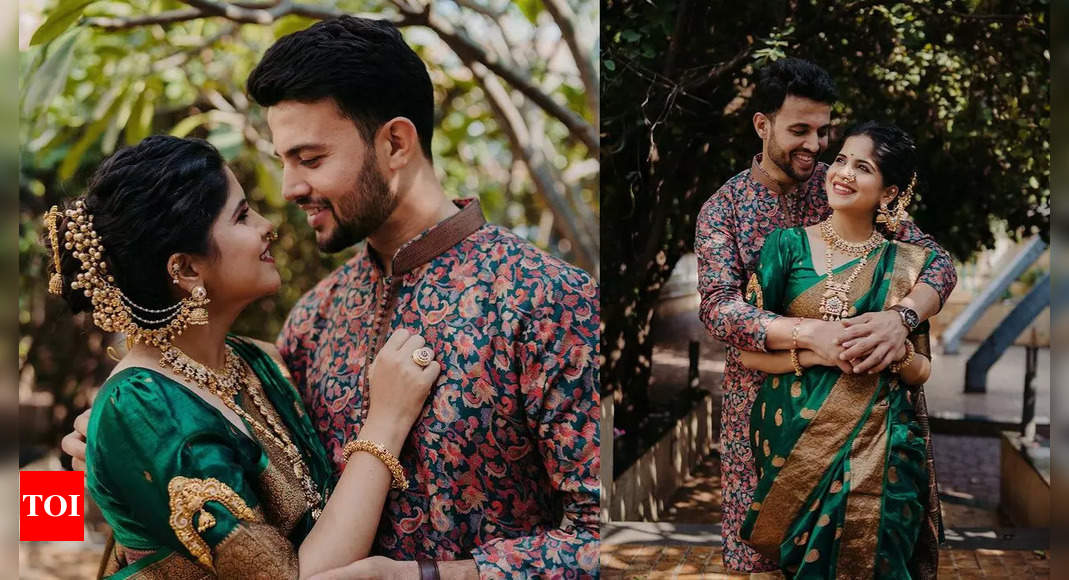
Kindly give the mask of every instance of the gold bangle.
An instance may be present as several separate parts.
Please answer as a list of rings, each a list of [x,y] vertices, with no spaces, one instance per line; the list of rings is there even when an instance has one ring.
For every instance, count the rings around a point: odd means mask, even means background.
[[[800,319],[794,326],[792,332],[792,347],[790,350],[790,358],[796,376],[802,376],[803,370],[800,364],[797,352],[797,341],[801,323]]]
[[[895,362],[890,365],[891,373],[898,374],[912,363],[915,355],[915,350],[912,344],[908,339],[905,343],[906,349],[906,356],[900,361]]]
[[[343,449],[343,454],[344,462],[348,463],[351,455],[356,452],[366,452],[378,458],[387,468],[390,472],[392,477],[391,488],[398,489],[404,491],[408,489],[409,485],[404,471],[397,458],[388,450],[383,446],[371,440],[357,440],[348,442]]]

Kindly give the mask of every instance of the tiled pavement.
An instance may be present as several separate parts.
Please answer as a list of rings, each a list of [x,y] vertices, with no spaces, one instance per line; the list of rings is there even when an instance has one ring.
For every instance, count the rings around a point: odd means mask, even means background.
[[[606,580],[677,579],[744,579],[752,577],[746,574],[731,573],[722,566],[721,546],[619,544],[602,546],[601,554],[602,578]],[[943,550],[940,561],[939,574],[940,580],[970,580],[978,578],[1007,579],[1049,579],[1049,561],[1045,554],[1024,550],[1001,550],[979,549],[975,550]],[[783,578],[779,574],[753,575],[757,578]]]

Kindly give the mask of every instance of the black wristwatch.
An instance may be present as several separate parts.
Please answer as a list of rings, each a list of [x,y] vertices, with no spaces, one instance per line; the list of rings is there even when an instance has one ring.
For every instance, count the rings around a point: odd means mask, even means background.
[[[910,308],[899,305],[890,306],[890,309],[895,311],[900,315],[901,321],[908,330],[909,332],[913,332],[919,325],[920,321],[918,314]]]

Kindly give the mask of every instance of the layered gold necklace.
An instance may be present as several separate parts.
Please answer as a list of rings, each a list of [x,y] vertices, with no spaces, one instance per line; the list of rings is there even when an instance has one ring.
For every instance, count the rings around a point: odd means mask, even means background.
[[[869,253],[887,242],[874,228],[872,235],[862,243],[852,243],[842,238],[833,228],[829,218],[819,223],[820,232],[825,244],[825,262],[826,266],[825,291],[822,296],[819,310],[824,321],[837,321],[855,314],[855,310],[849,299],[853,284],[867,263]],[[852,257],[861,259],[844,282],[836,282],[832,267],[833,248]]]
[[[225,405],[252,427],[264,440],[268,440],[282,450],[291,464],[292,470],[299,482],[314,520],[321,514],[322,497],[297,447],[293,442],[284,426],[278,421],[259,391],[253,388],[243,389],[249,384],[248,369],[231,347],[226,346],[225,363],[222,375],[194,360],[178,348],[170,344],[162,350],[161,364],[221,399]],[[269,427],[254,418],[235,401],[235,396],[243,390],[248,393],[250,398],[267,422]]]

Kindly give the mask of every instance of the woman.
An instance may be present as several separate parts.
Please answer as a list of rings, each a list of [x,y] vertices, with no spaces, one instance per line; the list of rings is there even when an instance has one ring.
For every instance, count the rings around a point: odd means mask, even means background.
[[[158,136],[115,154],[99,167],[85,196],[64,212],[54,208],[46,217],[56,270],[49,291],[64,296],[74,312],[91,311],[94,322],[106,332],[125,332],[129,349],[99,393],[92,412],[87,443],[87,487],[113,529],[115,544],[102,562],[101,574],[113,578],[295,578],[342,566],[368,554],[388,488],[408,486],[396,457],[440,370],[422,339],[398,330],[377,355],[371,374],[369,414],[359,438],[345,446],[350,461],[339,479],[333,477],[331,464],[273,346],[227,335],[233,322],[249,303],[277,291],[281,281],[268,247],[277,237],[269,223],[249,207],[241,187],[216,150],[205,141]]]
[[[909,578],[921,574],[913,562],[922,555],[917,546],[921,531],[934,529],[927,508],[934,478],[930,478],[925,433],[914,409],[931,369],[925,323],[909,337],[898,360],[881,374],[844,374],[836,364],[808,350],[741,354],[744,366],[769,373],[752,409],[750,433],[759,479],[753,503],[741,530],[741,537],[795,578]],[[915,148],[910,137],[897,128],[869,122],[852,129],[828,171],[825,185],[832,216],[814,227],[775,230],[765,241],[757,270],[747,288],[747,300],[766,309],[797,318],[795,336],[806,319],[838,320],[866,312],[885,310],[906,296],[935,254],[927,249],[887,239],[876,225],[881,224],[887,232],[895,232],[916,186]]]

